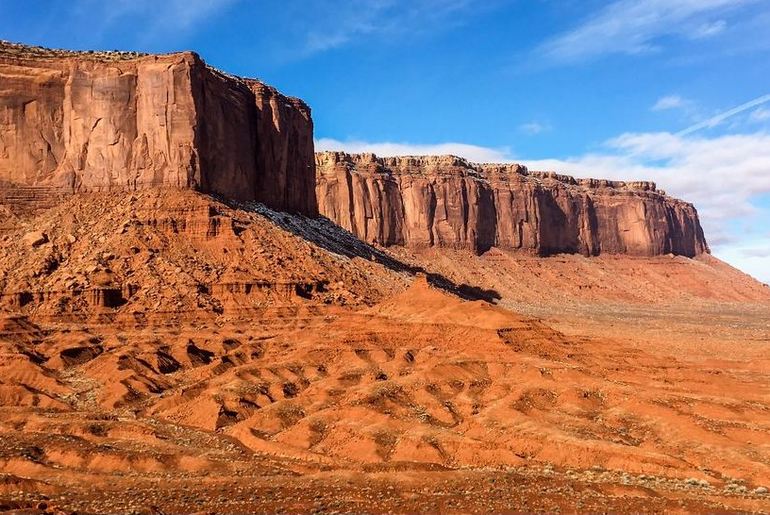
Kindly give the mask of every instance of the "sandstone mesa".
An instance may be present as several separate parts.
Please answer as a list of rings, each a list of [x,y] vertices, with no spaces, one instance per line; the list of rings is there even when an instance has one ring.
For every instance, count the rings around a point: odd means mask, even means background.
[[[624,182],[574,178],[553,173],[531,172],[520,165],[473,164],[454,156],[378,158],[370,154],[354,156],[333,152],[317,154],[319,212],[364,240],[382,245],[435,246],[466,249],[481,253],[495,247],[512,250],[528,250],[538,254],[578,253],[591,256],[603,253],[652,256],[670,253],[692,257],[709,251],[695,209],[691,204],[668,197],[651,182]]]
[[[0,96],[2,111],[0,142],[0,180],[5,198],[29,192],[44,199],[64,192],[117,191],[155,187],[190,188],[238,200],[257,200],[277,210],[324,215],[366,241],[382,245],[441,246],[483,252],[492,247],[530,250],[542,255],[561,253],[653,255],[674,254],[692,257],[708,250],[694,206],[659,193],[651,182],[624,183],[531,172],[519,165],[475,165],[456,157],[389,158],[323,153],[314,158],[311,110],[300,100],[287,97],[258,81],[233,77],[213,69],[192,52],[158,56],[34,53],[20,46],[5,44],[0,47],[0,75],[5,86]]]

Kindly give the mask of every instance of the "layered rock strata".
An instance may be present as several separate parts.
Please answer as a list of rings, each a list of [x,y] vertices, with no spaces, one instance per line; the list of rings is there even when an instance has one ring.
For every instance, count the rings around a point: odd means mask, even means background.
[[[193,52],[157,55],[55,51],[0,42],[0,195],[4,198],[39,196],[42,202],[62,194],[80,192],[134,190],[152,187],[190,188],[239,200],[257,200],[277,210],[316,214],[311,110],[299,99],[287,97],[259,81],[229,76],[208,66]]]
[[[709,251],[695,209],[691,204],[669,197],[650,182],[627,182],[574,178],[549,172],[532,172],[517,164],[474,164],[455,156],[436,156],[379,158],[372,154],[351,155],[339,152],[316,153],[317,193],[320,213],[365,241],[385,246],[400,245],[415,248],[434,246],[467,249],[480,253],[493,247],[529,251],[542,255],[561,253],[579,253],[584,255],[615,254],[650,256],[672,253],[692,257]]]

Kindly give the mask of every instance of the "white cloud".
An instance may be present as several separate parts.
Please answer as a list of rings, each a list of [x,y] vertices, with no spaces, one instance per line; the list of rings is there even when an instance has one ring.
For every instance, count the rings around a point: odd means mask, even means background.
[[[318,149],[357,152],[372,152],[382,156],[400,155],[455,154],[475,162],[520,162],[532,170],[551,170],[576,176],[625,180],[653,180],[669,194],[695,204],[699,212],[706,236],[716,255],[763,280],[770,281],[770,257],[746,254],[735,249],[755,247],[750,241],[757,236],[735,232],[735,226],[740,223],[761,228],[768,226],[767,215],[752,203],[761,196],[770,194],[770,133],[761,133],[705,137],[685,136],[664,132],[660,133],[627,133],[607,141],[600,151],[563,159],[532,160],[515,158],[507,148],[494,148],[458,143],[424,145],[404,143],[378,143],[321,139],[316,142]]]
[[[536,135],[541,133],[550,131],[551,127],[550,125],[537,122],[532,122],[526,123],[519,126],[519,131],[529,135]]]
[[[762,240],[752,241],[720,249],[715,253],[719,258],[724,260],[765,283],[770,285],[770,238]]]
[[[545,42],[539,49],[540,54],[555,62],[578,62],[612,54],[632,55],[659,50],[660,39],[666,36],[676,35],[694,39],[713,36],[724,30],[727,24],[723,21],[709,22],[706,18],[753,2],[758,0],[616,0],[600,10],[582,24]]]
[[[450,142],[435,144],[420,144],[385,142],[342,141],[329,138],[322,138],[315,141],[315,147],[317,151],[342,151],[350,153],[373,153],[379,156],[441,155],[454,155],[462,157],[474,162],[501,162],[510,160],[510,150],[506,148],[493,148],[461,143]]]
[[[770,240],[767,240],[764,247],[757,247],[745,248],[740,250],[743,255],[750,258],[766,258],[770,257]]]
[[[715,127],[727,119],[761,105],[770,102],[770,94],[766,94],[731,109],[718,114],[706,120],[691,126],[677,133],[680,136],[684,136],[703,129],[706,129]]]
[[[678,95],[668,95],[658,99],[651,109],[654,111],[659,111],[684,108],[691,104],[691,101],[685,99]]]
[[[707,22],[697,27],[690,36],[694,39],[703,39],[715,36],[723,32],[727,26],[727,22],[724,20],[718,20],[714,22]]]
[[[750,120],[754,122],[764,122],[770,120],[770,109],[766,108],[760,108],[753,111],[750,116]]]
[[[315,54],[353,43],[363,38],[379,36],[393,39],[438,30],[445,30],[463,23],[469,16],[498,4],[498,0],[491,0],[482,5],[472,0],[351,0],[347,2],[339,2],[335,0],[309,0],[302,3],[301,10],[297,11],[296,23],[303,34],[304,43],[299,53],[304,56]]]

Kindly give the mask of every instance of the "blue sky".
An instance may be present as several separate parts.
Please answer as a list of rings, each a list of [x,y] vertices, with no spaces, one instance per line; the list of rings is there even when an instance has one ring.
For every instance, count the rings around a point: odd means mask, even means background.
[[[30,1],[0,0],[0,38],[47,46],[83,49],[127,49],[155,52],[194,49],[215,66],[237,74],[255,76],[309,102],[313,109],[318,147],[374,151],[381,154],[456,153],[477,161],[519,161],[535,169],[553,169],[581,176],[654,180],[670,193],[696,203],[715,255],[770,283],[770,29],[770,0],[260,0],[110,0]]]

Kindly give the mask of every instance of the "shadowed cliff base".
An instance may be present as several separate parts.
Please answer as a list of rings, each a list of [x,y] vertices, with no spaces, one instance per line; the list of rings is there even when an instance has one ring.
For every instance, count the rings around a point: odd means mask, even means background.
[[[261,204],[255,203],[232,202],[217,196],[219,201],[225,202],[235,207],[256,212],[266,217],[283,229],[316,245],[331,252],[350,258],[356,257],[374,262],[396,272],[406,273],[412,276],[424,276],[430,284],[466,300],[483,300],[492,304],[502,297],[493,289],[486,289],[468,284],[456,284],[442,275],[431,272],[424,267],[402,262],[387,253],[359,239],[354,235],[325,217],[310,217],[274,211]]]

